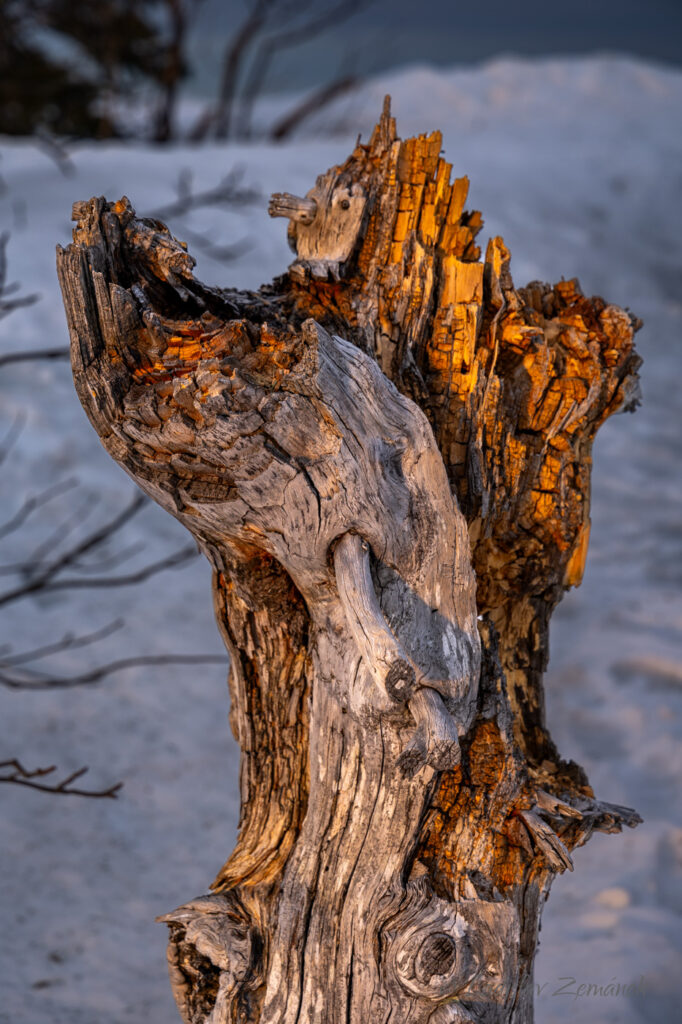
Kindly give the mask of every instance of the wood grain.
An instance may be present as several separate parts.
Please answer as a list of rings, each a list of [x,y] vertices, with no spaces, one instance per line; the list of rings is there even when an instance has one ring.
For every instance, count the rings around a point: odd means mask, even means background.
[[[190,531],[213,566],[216,616],[231,657],[231,725],[242,751],[240,832],[237,846],[213,882],[214,891],[161,918],[170,928],[169,961],[174,994],[187,1024],[361,1024],[365,1022],[527,1024],[532,1020],[532,969],[542,904],[555,874],[572,866],[570,851],[598,829],[612,832],[639,822],[636,812],[597,801],[581,768],[562,760],[545,726],[542,684],[550,615],[566,588],[579,584],[588,550],[591,440],[608,415],[637,405],[636,318],[598,298],[586,298],[575,281],[514,287],[504,241],[491,239],[483,261],[476,240],[483,219],[465,209],[468,181],[451,177],[439,133],[401,141],[387,104],[371,139],[318,179],[306,197],[273,195],[270,213],[289,219],[289,238],[296,255],[288,273],[257,293],[207,288],[192,275],[193,259],[159,221],[139,221],[127,200],[77,203],[73,244],[57,256],[71,338],[74,379],[82,404],[107,450],[143,489]]]

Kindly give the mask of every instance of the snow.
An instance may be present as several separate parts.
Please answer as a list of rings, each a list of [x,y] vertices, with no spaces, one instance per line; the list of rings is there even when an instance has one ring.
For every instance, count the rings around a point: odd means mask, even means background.
[[[440,128],[456,174],[471,177],[471,201],[485,216],[484,236],[501,233],[512,250],[515,281],[579,276],[584,289],[632,308],[646,323],[640,334],[644,404],[635,416],[616,417],[602,428],[595,446],[591,549],[584,584],[568,595],[555,616],[546,686],[548,722],[561,751],[584,766],[599,797],[637,807],[646,823],[622,836],[596,836],[575,855],[576,872],[557,879],[545,912],[536,969],[538,1024],[562,1024],[580,1017],[594,1024],[669,1024],[678,1017],[682,944],[682,672],[682,573],[680,388],[682,190],[682,73],[622,58],[495,62],[471,70],[406,69],[367,84],[360,95],[341,100],[290,143],[167,148],[81,145],[72,151],[73,175],[64,177],[44,150],[30,141],[0,140],[0,226],[10,231],[9,275],[42,299],[0,322],[1,350],[66,344],[66,329],[54,269],[54,244],[68,241],[70,203],[94,194],[128,195],[141,213],[171,201],[180,170],[193,168],[196,189],[212,186],[235,164],[263,191],[306,192],[317,174],[345,157],[359,129],[367,134],[389,90],[401,135]],[[3,866],[0,884],[4,977],[0,1021],[15,1024],[155,1024],[176,1019],[165,971],[165,931],[153,918],[204,890],[235,841],[238,814],[238,750],[228,731],[224,666],[131,669],[90,688],[34,693],[2,691],[3,757],[19,756],[28,765],[58,764],[63,773],[90,764],[93,785],[126,782],[118,801],[89,801],[3,787]],[[0,377],[0,439],[18,412],[27,417],[18,445],[2,466],[1,525],[27,495],[74,474],[81,486],[37,511],[22,531],[0,541],[0,566],[29,554],[69,513],[96,502],[74,535],[123,507],[133,486],[104,453],[77,402],[66,363],[8,365]],[[208,566],[198,559],[138,587],[46,595],[3,608],[1,640],[17,651],[57,639],[68,630],[88,633],[122,616],[126,626],[99,645],[60,656],[60,668],[77,672],[108,659],[136,653],[222,653],[210,606]],[[181,238],[183,226],[210,233],[222,244],[248,236],[251,246],[229,267],[200,256],[196,272],[210,281],[255,288],[290,262],[283,222],[268,220],[265,202],[228,214],[207,209],[170,225]],[[115,548],[144,544],[143,561],[183,546],[186,535],[164,512],[150,506],[127,526]]]

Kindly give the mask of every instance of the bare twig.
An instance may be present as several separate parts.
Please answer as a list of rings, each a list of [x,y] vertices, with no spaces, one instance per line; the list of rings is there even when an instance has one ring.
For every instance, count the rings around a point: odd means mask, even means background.
[[[165,60],[160,85],[161,98],[155,119],[154,138],[156,142],[169,142],[175,135],[175,117],[179,84],[186,71],[186,48],[188,25],[192,6],[197,6],[202,0],[164,0],[168,20],[170,24],[169,38],[165,50]]]
[[[31,305],[38,300],[39,294],[32,294],[10,298],[9,295],[14,295],[20,286],[16,282],[7,284],[7,248],[10,236],[6,231],[0,234],[0,319],[19,308]]]
[[[166,654],[132,657],[116,660],[88,671],[72,676],[59,676],[35,671],[27,668],[18,674],[5,669],[6,659],[0,660],[0,685],[8,689],[29,691],[59,689],[65,689],[94,684],[113,674],[132,668],[154,666],[166,666],[214,664],[227,665],[226,656],[214,655],[201,655]]]
[[[47,570],[52,574],[74,563],[78,557],[91,550],[109,539],[134,517],[147,503],[149,499],[142,493],[138,492],[134,494],[128,505],[112,519],[90,534],[82,541],[58,558]]]
[[[129,574],[113,577],[89,578],[68,578],[55,581],[42,589],[50,591],[69,589],[95,589],[135,585],[165,570],[179,567],[198,556],[198,549],[193,545],[188,545],[165,557],[157,560]]]
[[[358,76],[350,74],[338,78],[308,95],[304,99],[273,126],[270,132],[270,136],[273,140],[280,141],[286,138],[306,119],[323,108],[339,96],[356,87],[361,80]]]
[[[26,423],[27,418],[25,414],[19,412],[10,426],[4,438],[0,444],[0,466],[5,461],[15,446],[21,434]]]
[[[62,522],[57,525],[31,553],[20,570],[27,575],[33,576],[40,573],[46,557],[60,546],[72,532],[78,528],[89,516],[97,502],[97,497],[90,495],[86,495],[79,505],[72,510]]]
[[[206,108],[196,123],[190,134],[192,141],[199,141],[212,134],[217,138],[224,139],[230,135],[234,101],[241,67],[252,41],[265,25],[273,0],[252,0],[249,10],[235,34],[229,41],[223,57],[222,70],[217,100]]]
[[[261,40],[251,61],[250,68],[240,98],[238,128],[239,136],[247,138],[252,134],[252,122],[253,108],[258,97],[261,93],[273,60],[279,52],[298,45],[307,40],[323,33],[328,29],[339,25],[367,5],[367,0],[342,0],[340,2],[315,15],[306,22],[294,22],[292,26],[273,33]]]
[[[39,128],[34,134],[34,140],[36,144],[54,163],[60,172],[65,177],[73,177],[75,173],[75,165],[62,140],[59,139],[43,128]]]
[[[32,305],[38,301],[41,296],[37,293],[22,296],[12,299],[6,297],[17,290],[18,285],[13,283],[3,288],[0,294],[0,319],[8,315],[17,309]]]
[[[39,583],[39,590],[64,568],[75,565],[81,556],[108,540],[123,526],[132,519],[148,500],[145,495],[138,493],[133,498],[129,505],[113,519],[91,533],[83,540],[46,566],[39,569],[39,558],[44,545],[39,548],[28,561],[7,567],[13,573],[32,573],[34,583]],[[53,547],[64,538],[73,526],[73,516],[70,521],[61,525],[57,534],[52,536],[49,546]],[[76,516],[82,522],[83,515],[80,509]]]
[[[42,549],[35,553],[35,557],[25,563],[9,567],[11,571],[29,573],[34,570],[30,579],[19,587],[0,595],[0,605],[6,604],[39,591],[62,589],[75,587],[118,586],[148,578],[152,574],[187,560],[195,549],[185,548],[126,577],[117,577],[83,580],[57,579],[60,573],[68,567],[77,567],[79,561],[84,554],[95,549],[108,540],[137,514],[144,507],[148,500],[145,495],[139,493],[134,495],[130,503],[112,519],[91,533],[47,565],[35,561]],[[53,545],[63,538],[70,527],[68,523],[60,528],[60,537],[51,540]]]
[[[144,550],[144,544],[141,542],[135,542],[122,550],[114,553],[107,557],[100,558],[95,562],[86,562],[78,561],[74,563],[74,567],[78,572],[85,573],[101,572],[106,569],[117,567],[121,565],[135,555]]]
[[[60,348],[38,349],[11,352],[0,355],[0,367],[10,364],[28,361],[68,360],[70,354],[68,348],[64,347],[58,347]],[[33,296],[31,300],[35,301],[38,296]],[[2,306],[0,306],[0,316],[2,316]],[[24,301],[23,305],[29,304]],[[12,308],[17,308],[16,305]]]
[[[124,624],[123,619],[117,619],[98,630],[89,634],[78,636],[67,632],[61,640],[14,655],[3,655],[0,659],[0,668],[13,668],[23,664],[32,663],[45,657],[68,650],[89,646],[111,635],[122,628]]]
[[[122,781],[104,790],[86,790],[75,787],[73,783],[83,776],[89,769],[85,766],[73,772],[60,782],[49,784],[42,783],[35,780],[52,774],[57,770],[55,765],[46,768],[26,769],[18,759],[11,759],[0,763],[0,769],[7,770],[5,774],[0,774],[0,782],[19,785],[49,793],[97,798],[116,798],[123,785]]]
[[[20,528],[26,521],[33,511],[78,485],[77,478],[69,478],[54,485],[42,492],[26,499],[18,511],[0,527],[0,539]]]
[[[53,579],[59,569],[54,569],[54,563],[41,573],[38,577],[23,585],[0,595],[0,607],[36,593],[55,592],[60,590],[112,588],[137,584],[165,570],[181,566],[198,555],[197,549],[193,545],[184,547],[166,557],[158,560],[132,573],[120,576],[88,578],[71,577],[64,579]]]
[[[187,241],[191,243],[194,248],[200,251],[215,261],[227,263],[239,258],[251,248],[253,243],[250,238],[244,237],[229,245],[220,245],[213,242],[204,235],[183,226],[182,231]]]
[[[147,215],[156,219],[165,220],[184,215],[193,210],[204,207],[241,206],[261,201],[262,196],[259,190],[247,185],[242,184],[244,169],[236,166],[215,187],[193,193],[191,185],[191,172],[187,168],[181,172],[178,180],[176,201],[156,209]]]

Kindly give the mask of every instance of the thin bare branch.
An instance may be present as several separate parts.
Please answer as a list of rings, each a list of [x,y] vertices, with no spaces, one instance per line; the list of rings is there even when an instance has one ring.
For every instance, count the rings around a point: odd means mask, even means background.
[[[184,215],[193,210],[206,207],[241,206],[261,201],[262,197],[261,192],[256,188],[242,184],[245,169],[236,166],[215,187],[193,193],[191,185],[191,171],[185,168],[181,173],[178,180],[176,201],[156,209],[147,215],[156,219],[165,220]]]
[[[28,295],[19,297],[8,301],[5,297],[0,296],[0,319],[8,315],[17,309],[35,304],[40,298],[39,293],[33,293]],[[10,291],[9,287],[5,292],[5,296]]]
[[[143,493],[139,492],[134,494],[128,505],[111,520],[90,534],[82,541],[61,556],[46,570],[52,574],[74,563],[78,557],[84,554],[110,538],[126,524],[147,504],[149,499]]]
[[[26,669],[19,673],[8,672],[4,667],[5,662],[0,662],[0,684],[8,689],[25,691],[63,689],[95,684],[113,674],[132,668],[155,666],[201,665],[206,664],[227,665],[227,656],[195,654],[197,655],[165,654],[156,656],[142,656],[120,659],[73,676],[57,676]]]
[[[135,585],[165,570],[181,566],[198,555],[198,550],[193,546],[186,546],[171,555],[156,561],[130,574],[110,577],[53,579],[57,571],[51,566],[38,577],[19,587],[0,595],[0,607],[39,592],[43,593],[77,589],[99,589]]]
[[[115,577],[87,578],[69,578],[55,581],[43,589],[50,591],[69,589],[95,589],[133,585],[141,582],[165,570],[179,567],[198,556],[198,551],[195,546],[190,545],[182,548],[170,555],[153,562],[129,574]]]
[[[104,557],[94,562],[86,562],[78,561],[73,563],[73,568],[82,573],[87,573],[100,572],[104,570],[118,567],[135,555],[144,550],[144,544],[141,542],[136,542],[119,552],[114,553],[108,557]]]
[[[269,133],[272,140],[281,141],[288,137],[309,117],[323,108],[339,96],[357,87],[361,80],[357,75],[349,74],[338,78],[328,84],[306,96],[301,102],[274,125]]]
[[[0,658],[0,669],[13,668],[23,664],[32,663],[45,657],[68,650],[72,650],[89,646],[111,635],[122,628],[124,624],[123,619],[117,619],[100,629],[89,634],[78,636],[67,632],[61,640],[14,655],[5,655]]]
[[[18,308],[31,305],[40,299],[38,294],[31,294],[10,299],[9,296],[15,294],[19,287],[18,283],[7,283],[7,272],[8,268],[7,255],[7,248],[10,236],[8,232],[2,232],[0,236],[0,320]]]
[[[71,511],[64,520],[55,527],[28,556],[21,570],[30,576],[40,574],[41,568],[45,563],[46,556],[55,551],[66,539],[75,530],[89,517],[98,501],[97,497],[91,494],[85,496],[78,506]]]
[[[69,360],[69,349],[65,347],[58,348],[42,349],[37,349],[25,351],[16,351],[7,353],[0,355],[0,367],[11,364],[30,361]],[[28,296],[32,301],[36,301],[39,296]],[[3,308],[0,304],[0,316],[3,316]],[[25,301],[18,304],[27,306],[29,302]],[[17,308],[16,304],[11,308]]]
[[[186,48],[191,9],[199,5],[202,0],[164,0],[164,4],[170,31],[165,50],[165,64],[160,84],[160,102],[155,117],[154,136],[155,142],[167,142],[175,137],[175,117],[180,83],[187,70]]]
[[[12,533],[21,527],[35,510],[78,485],[78,479],[70,478],[54,485],[42,492],[26,499],[18,511],[0,527],[0,538]]]
[[[250,238],[244,237],[229,245],[220,245],[213,242],[204,235],[183,226],[182,232],[194,247],[210,258],[220,262],[228,263],[242,256],[252,247],[253,243]]]
[[[69,549],[49,564],[40,568],[31,580],[19,587],[0,596],[0,605],[4,604],[36,591],[54,587],[54,579],[62,570],[75,564],[81,556],[109,539],[138,513],[148,500],[142,493],[136,493],[129,505],[111,520],[92,532],[83,540]],[[23,568],[29,570],[34,563],[30,561]]]
[[[53,162],[63,176],[69,178],[74,176],[76,171],[73,161],[62,140],[56,137],[44,129],[39,129],[34,135],[35,143]]]
[[[240,71],[249,47],[252,41],[262,29],[266,23],[269,11],[273,4],[273,0],[253,0],[244,19],[234,35],[229,41],[223,56],[222,70],[217,100],[206,108],[196,123],[190,134],[192,141],[199,141],[213,134],[215,138],[226,139],[230,135],[234,104]]]
[[[19,785],[45,792],[66,795],[74,795],[95,798],[116,798],[123,785],[122,781],[102,790],[85,790],[72,785],[89,770],[87,766],[74,771],[60,782],[44,784],[35,780],[51,775],[58,769],[54,765],[46,768],[26,769],[18,759],[11,759],[0,763],[0,769],[6,770],[6,774],[0,774],[0,782]]]
[[[347,20],[364,7],[368,6],[367,0],[342,0],[338,3],[315,15],[306,22],[298,23],[272,34],[261,40],[251,61],[250,68],[240,97],[238,127],[238,136],[246,138],[251,137],[253,110],[256,100],[261,93],[273,60],[280,51],[299,45],[307,40],[317,36]]]
[[[27,421],[27,417],[25,413],[19,413],[10,426],[4,438],[0,444],[0,465],[2,465],[16,445]]]

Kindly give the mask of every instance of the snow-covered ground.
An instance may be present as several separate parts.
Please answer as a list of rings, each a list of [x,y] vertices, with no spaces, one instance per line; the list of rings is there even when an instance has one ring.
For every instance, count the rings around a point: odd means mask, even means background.
[[[243,165],[245,180],[263,190],[305,193],[319,172],[345,157],[359,129],[367,134],[389,90],[401,135],[440,127],[448,159],[472,180],[470,202],[485,214],[485,235],[501,233],[511,249],[516,282],[578,275],[585,290],[630,307],[646,322],[640,334],[644,404],[635,416],[616,417],[604,426],[595,445],[592,542],[585,582],[565,599],[554,619],[547,697],[549,724],[563,754],[584,764],[599,797],[637,807],[646,823],[623,836],[596,836],[575,857],[576,873],[557,879],[545,913],[537,971],[539,1024],[584,1020],[594,1024],[671,1024],[679,1018],[682,935],[682,567],[680,353],[682,322],[682,74],[637,62],[607,58],[537,62],[498,61],[473,70],[444,73],[418,67],[385,77],[339,103],[290,144],[165,149],[124,146],[81,146],[72,151],[73,174],[65,177],[39,146],[0,138],[0,229],[10,230],[9,275],[42,299],[0,322],[0,351],[66,344],[66,329],[54,269],[54,245],[68,240],[70,203],[94,194],[129,195],[138,211],[150,212],[172,200],[179,171],[192,167],[196,189],[214,185],[232,165]],[[165,929],[153,923],[154,916],[203,891],[234,842],[238,814],[237,749],[229,734],[224,666],[131,669],[91,688],[35,693],[2,691],[1,759],[18,755],[30,766],[56,763],[66,772],[89,763],[94,785],[126,781],[119,801],[88,801],[5,786],[2,791],[2,972],[0,1021],[15,1024],[162,1024],[176,1019],[165,971]],[[0,541],[0,567],[32,552],[65,517],[97,500],[75,534],[124,506],[133,486],[102,451],[78,404],[66,363],[9,365],[0,372],[0,439],[18,412],[27,416],[22,436],[0,470],[0,526],[28,495],[75,474],[82,486],[36,512],[23,530]],[[17,651],[55,640],[68,630],[89,633],[122,616],[126,626],[97,646],[60,655],[59,667],[73,672],[127,654],[222,652],[210,607],[208,566],[197,560],[139,587],[43,595],[3,608],[0,641]],[[265,201],[228,215],[207,209],[170,225],[181,238],[184,226],[213,234],[220,245],[248,237],[248,249],[229,267],[200,256],[197,272],[209,281],[256,287],[290,261],[283,222],[268,220]],[[127,527],[116,549],[141,541],[149,559],[186,543],[182,529],[160,510],[150,507]]]

